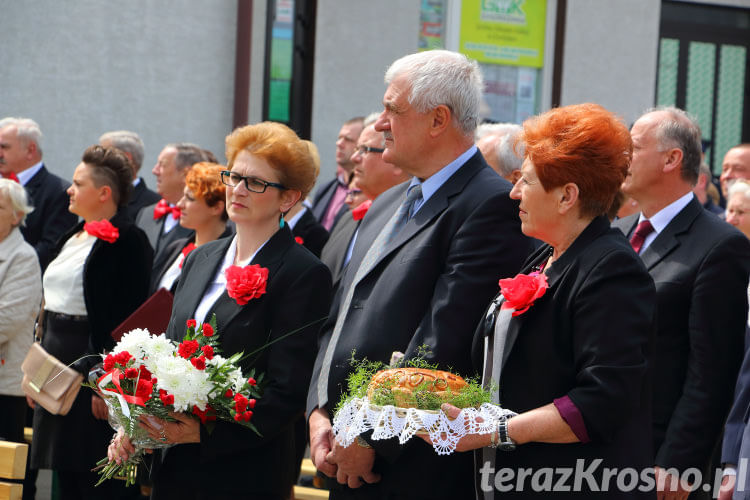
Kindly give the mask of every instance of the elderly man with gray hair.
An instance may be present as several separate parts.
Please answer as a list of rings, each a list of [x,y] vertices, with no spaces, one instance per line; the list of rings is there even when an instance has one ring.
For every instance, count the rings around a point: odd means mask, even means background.
[[[501,176],[513,184],[520,178],[520,171],[523,160],[524,149],[523,144],[519,141],[522,130],[522,126],[511,123],[486,123],[479,126],[475,135],[476,145],[489,165]]]
[[[373,126],[385,139],[381,158],[409,175],[411,179],[385,191],[375,199],[359,227],[350,260],[339,285],[328,318],[320,333],[320,345],[308,395],[311,457],[318,469],[338,481],[329,498],[461,499],[474,497],[472,457],[461,453],[442,457],[421,440],[412,440],[399,447],[398,442],[373,440],[367,432],[346,449],[331,439],[331,419],[352,368],[349,362],[354,349],[357,358],[388,363],[394,351],[404,352],[406,359],[416,357],[422,345],[429,345],[429,361],[463,375],[472,375],[471,346],[477,319],[496,292],[498,278],[514,275],[531,249],[529,240],[521,234],[517,203],[509,198],[511,185],[491,170],[473,143],[483,85],[478,64],[455,52],[435,50],[408,55],[394,62],[385,74],[387,87],[383,100],[384,109]]]
[[[130,200],[126,208],[126,213],[131,220],[135,221],[139,210],[145,206],[157,203],[160,199],[159,195],[148,188],[143,178],[138,176],[144,157],[144,146],[143,142],[137,133],[125,130],[105,132],[99,139],[99,144],[104,147],[114,147],[123,152],[130,161],[133,172],[133,189]]]
[[[24,238],[36,250],[42,271],[46,268],[57,240],[77,222],[77,217],[68,211],[69,198],[66,192],[68,184],[59,177],[49,172],[42,161],[41,132],[39,125],[31,119],[9,117],[0,120],[0,173],[3,177],[15,180],[25,187],[32,205],[36,208],[27,218],[25,227],[20,228]]]

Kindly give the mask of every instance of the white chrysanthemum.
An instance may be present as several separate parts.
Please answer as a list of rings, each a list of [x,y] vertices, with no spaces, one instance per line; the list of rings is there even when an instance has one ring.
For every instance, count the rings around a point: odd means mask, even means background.
[[[221,355],[215,354],[211,360],[206,359],[206,364],[211,366],[218,367],[227,360],[223,357]]]
[[[158,379],[158,387],[165,390],[174,396],[174,407],[176,411],[190,411],[194,404],[203,410],[208,401],[208,393],[213,389],[213,385],[208,379],[208,374],[203,370],[196,369],[189,361],[179,357],[163,357],[156,362],[154,374]]]
[[[169,392],[175,395],[175,409],[179,411],[190,411],[194,405],[203,410],[208,402],[208,393],[213,389],[213,385],[208,379],[208,374],[204,371],[193,369],[181,378],[174,390]]]
[[[237,368],[237,369],[233,370],[228,374],[228,378],[232,383],[233,388],[235,392],[240,391],[244,385],[247,379],[243,375],[241,369]]]
[[[143,348],[149,341],[150,334],[147,329],[134,329],[124,334],[119,343],[118,342],[113,351],[115,353],[126,351],[140,361],[145,355]]]
[[[146,342],[143,348],[145,355],[145,364],[150,371],[154,372],[159,360],[163,358],[173,358],[176,350],[175,344],[163,335],[152,335]]]

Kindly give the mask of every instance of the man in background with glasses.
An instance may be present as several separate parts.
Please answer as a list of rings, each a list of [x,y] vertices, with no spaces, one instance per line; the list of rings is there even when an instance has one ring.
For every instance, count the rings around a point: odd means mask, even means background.
[[[353,172],[357,187],[368,200],[375,200],[379,195],[392,187],[409,180],[410,176],[401,169],[390,163],[384,161],[382,155],[386,143],[383,134],[375,131],[374,124],[379,113],[373,113],[366,118],[364,122],[365,127],[361,133],[351,158],[354,167]],[[328,266],[332,274],[335,287],[344,269],[348,263],[356,237],[356,232],[362,219],[359,214],[352,213],[352,217],[346,216],[342,217],[333,227],[330,237],[321,254],[321,260]]]
[[[348,209],[344,202],[346,196],[348,181],[354,165],[351,160],[358,139],[363,127],[363,117],[355,117],[344,123],[340,130],[336,144],[336,178],[317,189],[312,205],[312,213],[321,224],[330,232],[334,225]]]

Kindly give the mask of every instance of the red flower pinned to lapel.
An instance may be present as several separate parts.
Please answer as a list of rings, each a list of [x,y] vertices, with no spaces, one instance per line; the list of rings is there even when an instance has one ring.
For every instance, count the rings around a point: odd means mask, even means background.
[[[119,230],[104,218],[103,220],[90,222],[84,224],[84,230],[89,234],[110,243],[114,243],[119,237]]]
[[[182,258],[180,262],[179,267],[181,269],[188,254],[194,250],[196,248],[197,248],[195,244],[191,242],[191,243],[187,244],[181,251],[182,255]]]
[[[268,276],[268,269],[261,267],[257,264],[244,267],[231,266],[225,270],[225,275],[227,282],[226,288],[229,297],[235,299],[238,305],[245,305],[251,300],[257,298],[266,293],[266,287]]]
[[[297,236],[293,239],[295,239],[295,242],[301,245],[304,245],[304,239],[302,237],[298,236]]]
[[[525,312],[533,305],[535,301],[543,296],[548,288],[547,276],[538,272],[534,272],[528,275],[524,274],[518,274],[513,278],[501,279],[498,283],[505,301],[501,308],[504,309],[515,309],[511,316],[515,317]]]
[[[372,200],[367,200],[362,203],[352,210],[352,216],[355,221],[362,220],[365,215],[369,209],[372,204]]]

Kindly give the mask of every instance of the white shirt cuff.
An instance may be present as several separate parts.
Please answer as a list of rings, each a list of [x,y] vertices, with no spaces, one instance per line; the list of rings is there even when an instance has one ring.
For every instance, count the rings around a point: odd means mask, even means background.
[[[736,467],[732,466],[728,466],[724,468],[722,475],[722,477],[727,476],[735,476],[737,475],[737,471]]]

